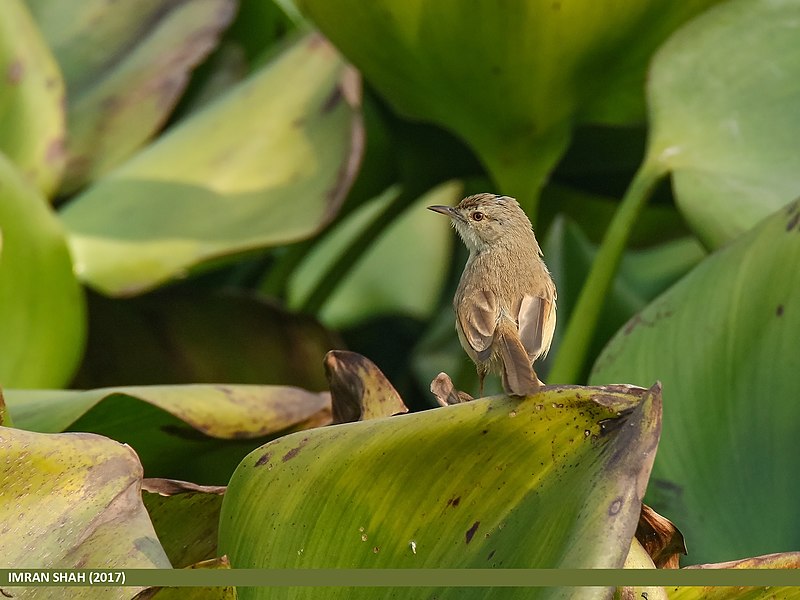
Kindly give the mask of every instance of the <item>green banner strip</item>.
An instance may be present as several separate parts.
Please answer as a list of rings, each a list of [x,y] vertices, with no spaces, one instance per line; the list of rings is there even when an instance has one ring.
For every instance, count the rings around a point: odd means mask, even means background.
[[[566,587],[591,586],[800,586],[800,570],[786,569],[694,569],[670,570],[556,569],[260,569],[198,569],[64,570],[0,569],[0,587],[55,586],[200,586],[204,587],[237,586],[310,587]]]

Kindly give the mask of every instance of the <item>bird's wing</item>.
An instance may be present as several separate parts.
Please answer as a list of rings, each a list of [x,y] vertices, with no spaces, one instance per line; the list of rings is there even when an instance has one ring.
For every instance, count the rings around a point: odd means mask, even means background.
[[[457,311],[457,316],[461,330],[465,339],[476,353],[481,361],[488,360],[491,354],[491,348],[500,311],[499,303],[494,293],[488,290],[479,290],[469,297],[470,302],[462,302]]]
[[[531,360],[535,360],[540,357],[544,357],[549,349],[552,341],[555,324],[555,302],[539,296],[525,295],[521,301],[518,318],[520,340]]]

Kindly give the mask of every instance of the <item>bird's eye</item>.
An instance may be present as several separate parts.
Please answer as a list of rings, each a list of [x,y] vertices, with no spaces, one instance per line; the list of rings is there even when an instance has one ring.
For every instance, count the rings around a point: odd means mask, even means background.
[[[479,211],[474,211],[471,216],[474,221],[480,221],[484,218],[484,214],[483,213]]]

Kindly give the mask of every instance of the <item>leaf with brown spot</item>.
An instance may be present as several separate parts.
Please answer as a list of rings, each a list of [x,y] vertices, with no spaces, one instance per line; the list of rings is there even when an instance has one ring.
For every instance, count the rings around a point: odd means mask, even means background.
[[[0,427],[0,445],[3,449],[4,460],[0,462],[0,498],[0,568],[170,568],[170,563],[157,537],[141,499],[142,468],[135,453],[128,447],[98,435],[88,434],[42,434]],[[130,598],[131,591],[124,588],[108,588],[107,598]]]
[[[330,386],[332,401],[333,423],[341,423],[376,419],[408,412],[408,409],[395,389],[385,376],[372,361],[357,353],[348,351],[332,350],[325,357],[324,363]]]
[[[222,506],[218,552],[228,554],[234,568],[487,568],[487,556],[492,556],[490,566],[500,568],[620,568],[629,552],[661,429],[660,387],[612,389],[552,386],[527,399],[498,396],[421,412],[306,431],[270,442],[244,459],[231,479]],[[249,589],[250,598],[315,598],[314,588]],[[463,588],[413,590],[414,597],[465,598]],[[374,598],[374,590],[359,588],[331,588],[329,598]],[[530,588],[507,588],[504,598],[532,598]],[[616,418],[624,424],[600,437],[600,421]],[[571,598],[599,598],[596,590],[577,588]],[[536,598],[564,598],[558,591],[537,589]],[[269,452],[271,469],[254,466]],[[483,598],[486,590],[477,589],[466,597]],[[300,448],[290,461],[274,460]],[[611,516],[607,507],[616,501],[618,508]]]
[[[3,0],[0,27],[0,151],[17,166],[26,179],[48,197],[55,192],[64,170],[65,158],[62,148],[65,135],[64,83],[56,61],[23,0]]]
[[[636,532],[636,537],[650,556],[657,568],[675,569],[679,567],[680,555],[687,555],[686,547],[683,535],[673,523],[643,503],[642,508]]]
[[[800,422],[797,342],[800,337],[800,235],[786,231],[787,212],[800,208],[800,201],[779,209],[728,245],[716,251],[641,311],[641,319],[651,325],[616,334],[597,360],[590,380],[594,383],[625,381],[638,384],[658,378],[664,385],[665,402],[671,407],[653,472],[654,482],[668,482],[666,487],[654,485],[649,488],[647,503],[679,524],[690,543],[689,562],[706,562],[800,547],[800,515],[796,500],[800,495],[800,479],[793,476],[800,451],[800,440],[791,424]],[[775,311],[778,305],[785,307],[780,317]]]
[[[216,47],[219,37],[235,14],[237,0],[154,0],[147,2],[110,3],[105,0],[84,0],[77,2],[58,0],[29,0],[29,4],[65,75],[67,89],[68,165],[61,191],[71,192],[102,175],[131,155],[163,126],[188,82],[191,71]]]
[[[143,500],[155,530],[173,567],[181,568],[216,557],[217,531],[220,510],[225,489],[223,486],[204,486],[182,481],[163,479],[145,479],[142,484]]]

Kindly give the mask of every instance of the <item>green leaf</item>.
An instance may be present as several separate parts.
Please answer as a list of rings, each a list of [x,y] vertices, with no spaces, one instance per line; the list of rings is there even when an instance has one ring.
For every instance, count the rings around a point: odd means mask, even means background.
[[[9,411],[18,427],[42,432],[65,431],[87,431],[101,434],[132,446],[139,455],[148,477],[183,479],[211,485],[226,483],[236,465],[248,452],[280,434],[330,423],[330,401],[327,394],[316,394],[291,387],[238,385],[187,385],[183,386],[147,386],[111,388],[85,391],[6,390],[5,395]]]
[[[62,192],[71,192],[115,167],[146,142],[163,125],[187,84],[190,72],[216,45],[220,34],[234,16],[236,0],[196,0],[190,1],[152,0],[130,3],[111,3],[105,0],[27,0],[64,73],[67,85],[68,165]]]
[[[0,152],[0,338],[2,345],[0,356],[0,381],[4,387],[60,387],[68,382],[81,356],[85,335],[84,301],[82,291],[73,274],[73,268],[61,226],[42,197],[24,181],[12,164]]]
[[[187,482],[163,479],[145,479],[142,485],[143,501],[156,532],[173,567],[184,568],[199,562],[216,558],[216,553],[219,515],[225,488],[220,486],[201,486]]]
[[[276,384],[297,386],[312,390],[324,390],[328,387],[322,362],[327,351],[342,345],[338,337],[309,317],[290,313],[263,299],[243,294],[225,293],[208,293],[170,289],[128,300],[112,300],[92,295],[89,304],[89,336],[83,361],[72,386],[86,389],[121,385],[152,385],[202,383]]]
[[[800,127],[797,108],[800,103],[800,37],[796,26],[800,15],[800,4],[793,0],[732,0],[710,10],[680,30],[660,49],[652,64],[648,91],[652,128],[647,160],[671,171],[677,203],[696,232],[712,247],[721,246],[800,194],[800,154],[797,149]]]
[[[449,267],[453,244],[453,234],[446,219],[433,219],[425,207],[432,204],[456,204],[462,192],[462,184],[454,181],[441,184],[406,207],[403,213],[390,224],[374,244],[356,256],[345,254],[354,265],[342,279],[320,312],[319,318],[331,328],[342,328],[380,314],[403,314],[421,319],[429,318],[438,303]],[[302,306],[314,287],[364,230],[371,227],[399,196],[400,190],[394,186],[377,198],[361,206],[310,252],[302,264],[295,270],[288,288],[288,305],[297,308]]]
[[[635,317],[614,338],[597,361],[590,381],[597,383],[613,381],[643,382],[658,377],[664,384],[665,410],[664,433],[655,465],[648,503],[679,525],[687,537],[692,562],[724,559],[792,549],[800,545],[800,520],[794,499],[800,494],[800,483],[792,475],[800,448],[793,428],[786,425],[800,420],[800,408],[795,400],[798,383],[796,344],[800,331],[800,279],[796,276],[800,258],[800,204],[794,202],[707,259]]]
[[[410,0],[401,3],[387,0],[369,2],[351,1],[300,0],[297,4],[399,112],[406,116],[439,124],[465,139],[486,165],[502,192],[518,197],[533,216],[539,188],[567,146],[575,122],[629,123],[643,117],[643,85],[648,57],[673,29],[717,0],[695,0],[677,3],[665,0],[629,1],[604,0],[586,3],[516,0],[500,6],[493,0],[475,2]]]
[[[142,468],[132,448],[93,434],[47,435],[0,427],[0,444],[3,448],[4,460],[0,462],[0,478],[3,482],[3,501],[0,505],[0,520],[4,524],[0,536],[0,568],[169,568],[170,564],[157,538],[141,500],[140,491]],[[107,589],[105,597],[126,599],[131,597],[131,591],[118,587]]]
[[[630,250],[624,254],[610,290],[603,303],[598,325],[589,348],[589,357],[595,358],[618,329],[630,318],[697,264],[705,254],[699,243],[693,238],[682,238],[641,250]],[[569,323],[578,296],[597,254],[597,249],[574,222],[557,217],[542,243],[544,256],[558,289],[558,318],[561,323]],[[545,374],[557,353],[566,328],[557,328],[551,351],[543,365]],[[590,361],[580,378],[584,380],[591,365]]]
[[[660,430],[660,396],[657,385],[651,391],[633,388],[549,388],[529,398],[495,397],[423,412],[330,427],[281,438],[251,453],[238,467],[225,494],[220,523],[220,552],[228,555],[234,568],[418,568],[521,567],[620,568],[629,549]],[[282,589],[240,589],[243,598],[315,597],[312,588]],[[559,590],[509,589],[505,597],[543,598],[562,597]],[[438,598],[485,598],[485,589],[437,589]],[[328,597],[375,597],[375,590],[332,588]],[[582,588],[572,598],[605,597],[607,591]],[[394,597],[418,598],[429,594],[413,589],[391,591]]]
[[[359,92],[356,78],[331,46],[316,34],[301,39],[223,97],[169,130],[154,143],[73,200],[61,213],[71,235],[71,244],[79,274],[92,286],[111,296],[140,293],[175,277],[186,276],[186,270],[211,259],[306,238],[314,234],[336,214],[357,170],[363,143],[360,113],[355,105]]]
[[[65,164],[64,139],[65,135],[64,84],[59,68],[23,0],[8,0],[3,3],[0,21],[0,118],[0,151],[14,162],[26,178],[48,197],[58,186]]]

